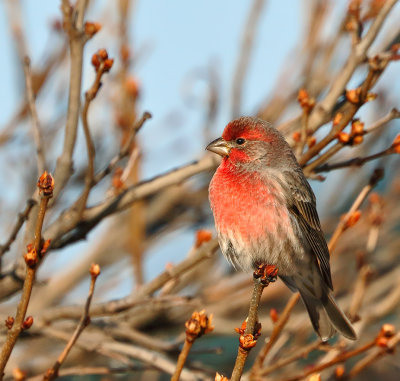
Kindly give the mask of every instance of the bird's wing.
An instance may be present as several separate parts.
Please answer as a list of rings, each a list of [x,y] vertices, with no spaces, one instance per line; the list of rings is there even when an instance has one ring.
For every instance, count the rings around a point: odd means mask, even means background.
[[[316,208],[316,202],[314,194],[309,184],[302,174],[286,172],[284,177],[288,179],[292,197],[292,203],[289,207],[290,212],[296,216],[299,223],[300,227],[317,258],[322,275],[329,288],[333,289],[329,261],[330,257],[328,248],[321,227]]]

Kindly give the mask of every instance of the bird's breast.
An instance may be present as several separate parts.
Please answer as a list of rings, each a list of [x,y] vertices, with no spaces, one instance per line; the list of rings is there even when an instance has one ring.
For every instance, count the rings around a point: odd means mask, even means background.
[[[250,241],[258,240],[268,234],[272,234],[279,236],[286,234],[288,229],[291,227],[289,215],[285,202],[282,188],[278,180],[263,178],[255,173],[233,173],[228,169],[220,166],[217,170],[210,184],[209,193],[211,208],[212,208],[217,229],[220,234],[234,234],[245,243],[250,243]]]

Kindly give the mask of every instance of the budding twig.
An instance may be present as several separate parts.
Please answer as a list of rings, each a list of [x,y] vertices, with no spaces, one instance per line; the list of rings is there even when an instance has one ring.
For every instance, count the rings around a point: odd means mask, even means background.
[[[186,338],[181,352],[178,359],[175,371],[172,377],[171,376],[171,381],[178,381],[184,365],[191,348],[195,340],[205,334],[211,332],[214,328],[212,325],[212,314],[209,318],[206,314],[204,310],[199,312],[194,312],[189,320],[185,323],[186,331]]]
[[[101,86],[101,81],[103,74],[109,72],[113,64],[113,59],[108,58],[108,54],[104,49],[100,49],[92,58],[92,63],[95,67],[96,73],[95,79],[90,89],[85,94],[85,102],[82,111],[82,122],[85,138],[87,148],[88,166],[85,178],[85,186],[83,191],[76,204],[77,214],[75,219],[80,220],[88,199],[90,191],[93,185],[94,173],[95,148],[91,135],[88,120],[88,112],[91,103],[96,96]]]
[[[91,277],[91,281],[88,294],[85,305],[83,314],[78,325],[69,341],[55,363],[52,368],[48,369],[46,373],[43,378],[44,381],[48,381],[53,380],[58,377],[58,372],[61,366],[65,360],[73,346],[78,339],[80,335],[83,331],[90,323],[89,311],[91,302],[93,296],[95,284],[97,278],[100,273],[100,267],[96,264],[92,264],[90,271]]]
[[[234,368],[231,377],[231,381],[236,381],[240,380],[249,351],[256,345],[256,341],[261,333],[261,325],[258,321],[258,312],[259,304],[263,290],[268,286],[270,282],[274,282],[278,273],[278,269],[274,266],[266,265],[260,265],[258,269],[254,273],[253,281],[254,280],[253,290],[247,319],[237,331],[240,335],[238,352]]]
[[[275,323],[272,331],[268,341],[260,351],[253,365],[251,372],[253,375],[257,374],[260,369],[262,369],[263,364],[267,355],[279,337],[284,327],[289,319],[291,313],[300,298],[300,294],[295,292],[291,297],[287,303],[282,313],[279,317],[277,322]]]
[[[383,177],[383,169],[376,169],[372,175],[370,179],[368,184],[363,188],[353,203],[345,217],[341,219],[336,228],[332,236],[328,245],[329,251],[331,254],[336,246],[338,239],[343,232],[346,228],[348,222],[351,217],[359,208],[369,193],[375,186]]]
[[[53,195],[54,181],[51,175],[44,171],[38,182],[39,193],[41,197],[40,201],[39,210],[36,222],[33,244],[28,245],[28,253],[25,254],[26,272],[21,298],[17,308],[15,320],[10,330],[8,330],[6,340],[1,350],[0,357],[0,381],[3,377],[4,370],[16,342],[22,330],[28,328],[32,323],[25,322],[25,318],[35,278],[37,266],[43,253],[48,246],[48,242],[42,245],[41,241],[42,237],[42,228],[48,202]]]

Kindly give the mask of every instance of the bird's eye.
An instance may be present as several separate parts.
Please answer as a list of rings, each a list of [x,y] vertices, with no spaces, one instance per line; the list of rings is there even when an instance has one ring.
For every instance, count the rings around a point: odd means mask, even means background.
[[[239,145],[243,145],[245,143],[245,139],[241,138],[237,138],[239,139],[236,139],[236,143]]]

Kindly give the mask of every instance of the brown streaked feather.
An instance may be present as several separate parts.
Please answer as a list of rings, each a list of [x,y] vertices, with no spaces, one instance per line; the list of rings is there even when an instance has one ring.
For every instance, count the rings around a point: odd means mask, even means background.
[[[300,227],[313,251],[318,261],[322,276],[329,288],[333,290],[329,259],[330,261],[330,256],[328,247],[322,231],[316,207],[315,197],[309,184],[303,176],[295,176],[285,171],[286,178],[288,179],[293,199],[293,205],[289,205],[290,212],[295,215],[298,219]]]

